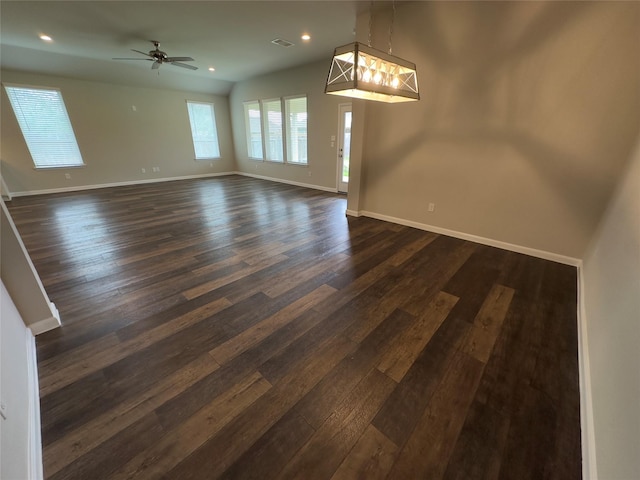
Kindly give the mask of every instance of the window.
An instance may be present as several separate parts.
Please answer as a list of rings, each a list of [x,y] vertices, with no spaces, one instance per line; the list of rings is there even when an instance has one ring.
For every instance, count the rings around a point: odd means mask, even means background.
[[[282,162],[284,161],[283,140],[282,115],[282,107],[280,98],[274,100],[262,101],[262,108],[264,129],[265,147],[265,155],[267,160]]]
[[[258,101],[253,102],[247,102],[244,104],[245,118],[245,122],[247,134],[248,157],[256,159],[263,159],[262,142],[261,120],[260,105]]]
[[[307,146],[307,101],[306,96],[293,97],[245,102],[244,106],[247,137],[248,158],[259,159],[303,165],[308,165]]]
[[[60,90],[55,89],[12,86],[5,86],[9,99],[36,168],[76,167],[84,165]]]
[[[205,159],[220,158],[220,153],[217,132],[215,124],[215,118],[214,105],[209,103],[203,103],[187,101],[187,105],[196,159]]]
[[[287,120],[286,127],[287,149],[287,161],[291,163],[302,164],[307,164],[307,106],[306,97],[285,98],[285,113]]]

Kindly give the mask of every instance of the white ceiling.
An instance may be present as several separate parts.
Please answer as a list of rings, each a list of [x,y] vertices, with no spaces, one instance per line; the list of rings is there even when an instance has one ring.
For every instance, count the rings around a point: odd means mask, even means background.
[[[233,83],[261,74],[311,62],[325,58],[329,63],[334,47],[354,41],[355,20],[358,9],[367,8],[368,2],[348,1],[72,1],[4,1],[0,3],[1,26],[0,35],[1,50],[0,63],[1,68],[123,84],[227,94]],[[130,51],[134,49],[146,52],[153,48],[149,40],[160,40],[160,48],[170,56],[191,56],[199,70],[193,71],[166,64],[157,71],[150,70],[151,61],[116,61],[113,57],[145,57]],[[285,48],[270,43],[277,37],[295,43],[293,47]],[[53,37],[53,42],[48,43],[39,39],[40,33]],[[300,37],[304,32],[312,36],[310,42],[303,42]],[[216,68],[214,73],[208,71],[210,65]]]

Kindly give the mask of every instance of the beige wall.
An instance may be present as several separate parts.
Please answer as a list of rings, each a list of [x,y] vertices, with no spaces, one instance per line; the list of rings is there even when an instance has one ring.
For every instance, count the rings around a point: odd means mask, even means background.
[[[29,192],[61,188],[77,187],[234,171],[234,158],[227,97],[185,92],[141,88],[6,71],[2,71],[2,82],[36,86],[55,87],[61,90],[86,167],[68,169],[35,170],[4,89],[2,93],[2,117],[1,142],[2,176],[11,192]],[[186,104],[186,99],[214,103],[221,154],[221,159],[210,161],[195,161]],[[160,172],[153,173],[153,167],[160,167]],[[65,177],[65,173],[72,175],[68,181]],[[147,173],[140,172],[143,167]]]
[[[638,51],[640,24],[640,3],[551,2],[411,2],[397,6],[392,52],[417,63],[422,101],[414,103],[389,105],[370,102],[366,111],[359,210],[371,212],[575,258],[581,259],[640,129],[640,58]],[[386,50],[390,17],[383,11],[374,17],[373,47]],[[369,21],[367,14],[359,16],[358,37],[364,40],[362,24]],[[429,202],[436,203],[435,213],[426,211]]]
[[[640,404],[640,175],[640,140],[635,153],[614,197],[605,214],[584,261],[584,282],[585,314],[587,327],[598,474],[599,479],[625,479],[640,478],[640,416],[637,411]]]
[[[337,135],[338,121],[338,103],[348,103],[349,99],[337,98],[323,93],[331,58],[325,61],[257,77],[234,85],[230,95],[230,104],[237,168],[241,172],[333,189],[337,188],[337,151],[335,146],[331,146],[331,135]],[[307,94],[308,124],[308,166],[290,165],[273,162],[252,160],[248,158],[244,117],[243,102],[298,95]]]

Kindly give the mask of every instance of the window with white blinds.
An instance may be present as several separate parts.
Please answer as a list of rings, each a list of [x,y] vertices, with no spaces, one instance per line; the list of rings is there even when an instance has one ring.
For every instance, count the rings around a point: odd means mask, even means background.
[[[220,157],[220,153],[216,126],[215,121],[215,113],[213,104],[187,101],[187,105],[196,159],[211,159]]]
[[[307,164],[307,101],[306,96],[289,98],[285,99],[286,130],[287,148],[287,161],[291,163],[302,164]]]
[[[284,162],[283,138],[282,117],[282,104],[280,98],[273,100],[262,100],[263,125],[265,142],[265,150],[266,160]]]
[[[78,167],[84,165],[69,117],[60,91],[56,89],[26,87],[5,85],[10,102],[36,168]]]
[[[248,157],[255,159],[262,159],[263,157],[262,141],[261,118],[260,105],[258,101],[253,101],[244,103],[245,122],[247,139],[247,143]]]

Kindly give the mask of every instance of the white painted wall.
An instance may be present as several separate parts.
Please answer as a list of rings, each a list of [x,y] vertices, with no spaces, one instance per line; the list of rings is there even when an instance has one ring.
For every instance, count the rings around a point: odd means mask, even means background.
[[[0,296],[0,399],[6,407],[6,420],[0,418],[0,477],[4,480],[36,480],[42,477],[42,463],[39,402],[34,337],[24,323],[5,287],[2,282]]]
[[[640,140],[635,152],[602,221],[584,260],[584,313],[587,329],[591,387],[598,478],[602,480],[623,480],[640,478],[640,222]]]
[[[348,102],[348,99],[323,94],[330,65],[331,57],[326,60],[308,65],[257,77],[234,85],[230,95],[230,104],[237,172],[263,176],[279,180],[300,183],[330,189],[337,189],[337,146],[331,146],[331,135],[338,136],[338,104]],[[243,105],[245,101],[269,99],[307,94],[308,124],[308,166],[290,165],[273,162],[248,159]]]
[[[417,103],[389,104],[367,103],[359,203],[349,198],[350,209],[357,203],[359,210],[410,221],[578,259],[582,257],[633,147],[640,123],[640,57],[638,51],[640,24],[640,3],[636,2],[405,2],[397,4],[392,53],[416,63],[422,99]],[[386,51],[390,18],[389,10],[380,10],[374,16],[372,46]],[[365,43],[369,17],[366,13],[358,17],[358,38]],[[427,212],[429,202],[436,203],[435,213]]]
[[[12,195],[56,189],[199,175],[233,171],[235,164],[229,113],[228,97],[170,90],[124,86],[59,77],[39,75],[2,70],[2,82],[35,86],[54,87],[61,90],[86,167],[79,168],[35,170],[27,148],[4,90],[2,88],[0,147],[2,175]],[[221,158],[213,161],[195,161],[186,103],[187,99],[214,103]],[[153,167],[160,167],[160,172],[153,172]],[[64,174],[71,174],[71,179],[67,180]]]

